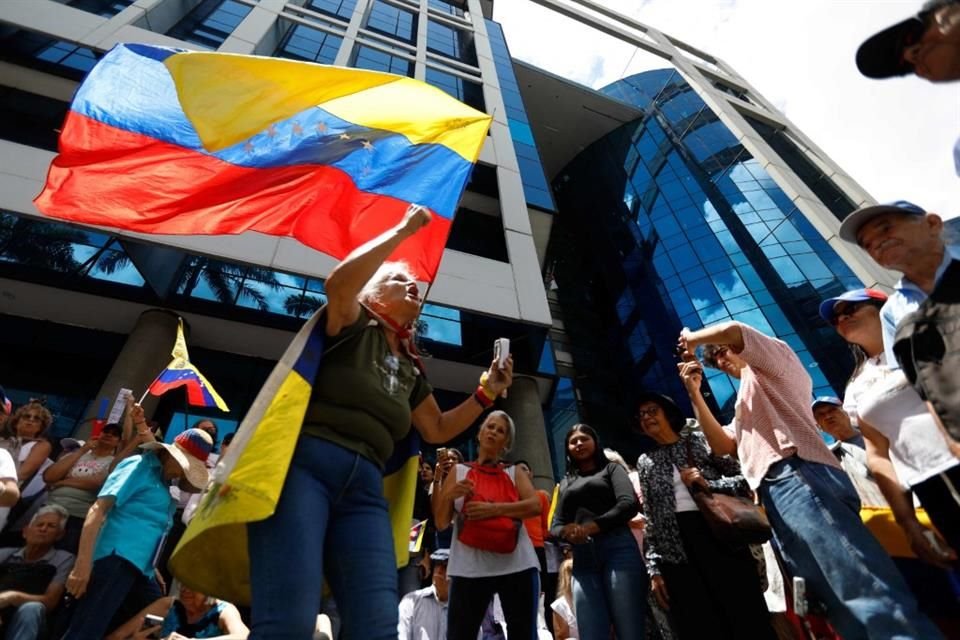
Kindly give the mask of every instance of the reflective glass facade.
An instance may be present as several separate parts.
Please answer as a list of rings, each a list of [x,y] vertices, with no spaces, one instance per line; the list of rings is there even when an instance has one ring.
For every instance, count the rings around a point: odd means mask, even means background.
[[[203,0],[188,14],[169,31],[167,35],[185,41],[215,49],[221,45],[251,11],[251,6],[234,0]]]
[[[810,374],[817,394],[840,395],[850,368],[846,345],[817,316],[817,306],[823,298],[863,285],[792,202],[674,70],[644,72],[611,85],[602,91],[645,110],[645,117],[621,127],[587,148],[557,176],[554,186],[560,214],[555,222],[549,257],[565,324],[572,344],[583,418],[610,433],[613,445],[632,450],[637,439],[630,435],[633,393],[642,388],[665,392],[686,405],[686,396],[677,377],[673,349],[680,329],[736,319],[786,341],[798,354]],[[712,400],[725,419],[731,418],[736,382],[720,372],[707,370]]]
[[[486,20],[488,35],[494,58],[495,65],[519,167],[526,201],[530,205],[546,211],[556,211],[554,203],[547,183],[529,122],[516,79],[512,61],[501,26],[492,20]]]

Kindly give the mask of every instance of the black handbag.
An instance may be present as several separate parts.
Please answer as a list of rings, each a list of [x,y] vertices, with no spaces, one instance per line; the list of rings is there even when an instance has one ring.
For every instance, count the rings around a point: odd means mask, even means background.
[[[696,486],[689,488],[692,497],[715,538],[720,542],[730,547],[739,548],[753,544],[761,544],[771,539],[772,529],[766,514],[748,498],[717,493]],[[688,466],[695,467],[690,442],[686,442]]]

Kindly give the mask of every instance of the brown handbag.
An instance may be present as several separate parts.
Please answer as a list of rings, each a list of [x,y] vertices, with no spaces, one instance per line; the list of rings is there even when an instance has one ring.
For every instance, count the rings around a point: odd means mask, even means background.
[[[748,498],[717,493],[696,486],[689,488],[692,497],[716,539],[729,547],[743,547],[747,545],[764,543],[772,538],[772,529],[766,514]],[[686,441],[688,466],[695,468],[690,441]]]

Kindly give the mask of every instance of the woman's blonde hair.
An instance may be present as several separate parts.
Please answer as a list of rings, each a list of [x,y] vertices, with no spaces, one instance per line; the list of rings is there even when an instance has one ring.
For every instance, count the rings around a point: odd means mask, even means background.
[[[515,442],[516,430],[515,424],[512,418],[504,410],[493,410],[485,419],[482,424],[486,424],[491,419],[495,417],[503,418],[506,423],[508,431],[508,440],[504,448],[504,453],[509,452]]]
[[[568,602],[572,602],[572,576],[573,558],[567,558],[561,562],[558,571],[557,594],[564,597]]]
[[[367,305],[379,303],[382,294],[381,287],[384,282],[394,275],[403,275],[415,282],[416,278],[410,266],[406,262],[400,261],[392,261],[388,262],[384,262],[362,288],[358,296],[360,303]]]

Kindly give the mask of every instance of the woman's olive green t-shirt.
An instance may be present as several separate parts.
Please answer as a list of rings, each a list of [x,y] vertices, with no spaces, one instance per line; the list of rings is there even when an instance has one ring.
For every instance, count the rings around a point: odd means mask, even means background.
[[[357,321],[333,337],[327,337],[324,353],[304,421],[303,433],[333,442],[372,460],[382,468],[393,452],[394,444],[408,434],[411,424],[411,411],[432,393],[432,389],[408,357],[392,355],[383,329],[362,310]]]

